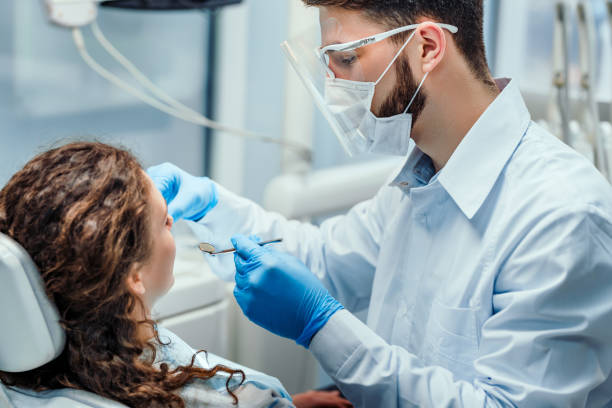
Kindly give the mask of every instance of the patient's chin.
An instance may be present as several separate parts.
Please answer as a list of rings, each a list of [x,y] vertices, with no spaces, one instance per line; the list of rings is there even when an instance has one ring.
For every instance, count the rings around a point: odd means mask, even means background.
[[[167,288],[164,294],[164,295],[170,291],[170,290],[174,285],[175,281],[175,277],[173,273],[172,273],[170,277],[170,280]]]
[[[161,298],[162,297],[168,293],[174,285],[175,281],[175,277],[172,271],[170,274],[166,285],[159,295],[157,299]]]

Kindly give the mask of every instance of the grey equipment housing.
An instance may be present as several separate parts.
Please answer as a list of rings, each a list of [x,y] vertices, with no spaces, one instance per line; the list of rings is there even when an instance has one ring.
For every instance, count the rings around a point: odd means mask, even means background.
[[[100,4],[106,7],[121,8],[139,10],[178,10],[201,9],[208,9],[221,7],[229,5],[238,4],[242,2],[242,0],[116,0],[112,1],[105,1]]]

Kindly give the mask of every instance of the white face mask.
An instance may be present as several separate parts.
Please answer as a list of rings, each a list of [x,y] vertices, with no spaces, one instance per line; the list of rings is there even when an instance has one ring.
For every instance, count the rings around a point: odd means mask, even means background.
[[[352,155],[368,153],[374,153],[404,156],[408,154],[410,143],[413,116],[408,111],[419,93],[429,73],[425,74],[414,95],[403,113],[391,117],[379,118],[372,113],[371,109],[376,87],[385,76],[414,36],[414,32],[408,39],[376,82],[366,82],[346,80],[337,78],[326,78],[325,87],[325,101],[330,112],[339,124],[344,138],[344,144]]]
[[[402,114],[386,118],[378,118],[371,111],[376,86],[385,76],[415,35],[413,32],[376,82],[362,82],[355,79],[365,79],[359,56],[355,50],[382,41],[398,34],[418,29],[421,24],[408,25],[385,32],[346,43],[332,42],[342,35],[342,28],[335,19],[330,19],[314,29],[285,42],[281,46],[292,66],[312,96],[314,101],[349,155],[368,153],[380,153],[398,155],[406,155],[410,147],[412,123],[412,115],[408,113],[427,77],[426,73],[406,109]],[[452,33],[458,32],[458,28],[449,24],[432,23]],[[323,41],[334,43],[323,47],[319,46]],[[336,79],[337,76],[354,79],[350,80]]]

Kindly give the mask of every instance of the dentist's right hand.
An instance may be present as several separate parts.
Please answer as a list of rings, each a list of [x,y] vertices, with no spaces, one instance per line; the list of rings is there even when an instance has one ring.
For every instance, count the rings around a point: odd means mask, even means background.
[[[193,221],[199,221],[218,204],[217,190],[215,185],[208,177],[196,177],[184,171],[171,163],[165,163],[160,165],[149,168],[147,172],[152,179],[155,185],[159,190],[168,204],[168,212],[175,220],[182,219]]]
[[[268,247],[261,247],[255,241],[239,234],[231,239],[236,251],[234,258],[236,268],[234,296],[245,315],[256,324],[280,336],[294,340],[305,348],[309,348],[311,340],[336,312],[343,309],[342,305],[332,297],[316,276],[297,258],[286,253],[280,252]]]

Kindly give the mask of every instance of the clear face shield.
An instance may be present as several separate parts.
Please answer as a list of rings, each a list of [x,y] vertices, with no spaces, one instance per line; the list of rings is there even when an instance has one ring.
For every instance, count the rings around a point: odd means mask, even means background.
[[[409,43],[418,25],[406,26],[364,38],[355,39],[343,32],[341,25],[335,19],[330,19],[282,44],[283,51],[312,96],[316,104],[328,122],[348,155],[352,156],[372,151],[381,138],[390,140],[395,135],[389,135],[389,130],[400,125],[402,133],[409,136],[411,127],[411,115],[406,114],[412,102],[407,103],[407,108],[403,115],[391,118],[376,118],[371,111],[376,85],[383,79]],[[369,71],[373,68],[363,63],[362,48],[380,42],[398,34],[412,31],[409,38],[390,61],[383,73]],[[408,145],[405,140],[388,150],[396,149],[401,155]],[[456,27],[444,24],[437,25],[453,33],[458,32]]]

